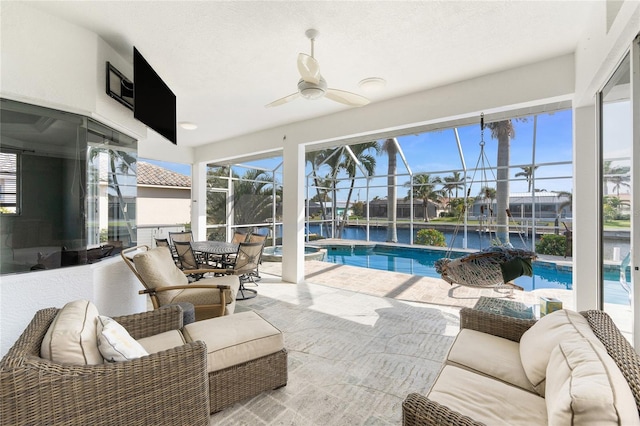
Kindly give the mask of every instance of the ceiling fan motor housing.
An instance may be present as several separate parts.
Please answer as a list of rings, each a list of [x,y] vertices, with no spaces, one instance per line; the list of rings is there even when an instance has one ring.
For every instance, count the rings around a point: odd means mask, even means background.
[[[297,86],[300,93],[304,98],[312,100],[321,98],[325,94],[327,87],[327,83],[322,77],[317,84],[300,79]]]

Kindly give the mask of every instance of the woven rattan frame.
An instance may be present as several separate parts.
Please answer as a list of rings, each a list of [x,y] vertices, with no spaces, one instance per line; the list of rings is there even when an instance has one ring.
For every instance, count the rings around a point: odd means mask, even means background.
[[[264,391],[275,389],[286,385],[288,376],[287,367],[287,351],[283,349],[278,352],[218,371],[209,373],[210,402],[211,412],[216,412],[237,402],[257,395]]]
[[[640,414],[640,357],[615,325],[609,315],[602,311],[591,310],[581,312],[598,338],[604,345],[608,353],[615,362],[625,378],[634,396]],[[474,420],[433,401],[421,394],[410,393],[403,402],[403,425],[407,426],[422,425],[483,425]],[[460,328],[467,328],[503,337],[518,342],[524,332],[534,324],[536,320],[528,320],[512,318],[468,308],[463,308],[460,312]]]
[[[195,342],[130,361],[95,365],[66,365],[39,358],[41,341],[59,309],[50,308],[38,311],[21,336],[0,363],[0,418],[4,425],[209,425],[209,396],[206,369],[206,345],[202,342]],[[115,318],[136,338],[155,334],[175,328],[182,324],[182,309],[177,306],[169,306],[157,310],[129,316]]]

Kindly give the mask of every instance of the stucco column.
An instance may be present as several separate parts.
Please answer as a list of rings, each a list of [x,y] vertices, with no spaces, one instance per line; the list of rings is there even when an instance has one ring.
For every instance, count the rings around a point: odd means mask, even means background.
[[[207,199],[206,195],[207,179],[206,172],[207,170],[206,163],[194,163],[192,166],[191,181],[192,179],[191,194],[191,226],[194,238],[197,241],[207,240],[206,229],[206,203]]]
[[[573,192],[573,270],[573,281],[576,310],[598,309],[598,281],[600,258],[600,231],[598,219],[599,205],[598,197],[600,184],[598,170],[600,166],[599,162],[596,120],[596,104],[573,109],[573,132],[574,136],[573,161],[574,169]]]
[[[283,152],[283,225],[282,248],[283,252],[282,261],[282,277],[283,281],[299,284],[304,281],[304,214],[305,158],[305,146],[285,140]]]

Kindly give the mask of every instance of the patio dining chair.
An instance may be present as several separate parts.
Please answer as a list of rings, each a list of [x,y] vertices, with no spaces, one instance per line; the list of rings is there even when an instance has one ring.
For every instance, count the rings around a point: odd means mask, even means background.
[[[170,232],[168,233],[169,237],[169,244],[174,245],[176,241],[186,242],[193,241],[194,241],[193,237],[193,233],[190,231],[186,231],[182,232]]]
[[[255,278],[257,274],[258,263],[261,257],[263,247],[263,243],[250,243],[240,243],[236,254],[226,262],[222,262],[222,267],[218,268],[209,268],[193,269],[185,271],[185,273],[194,274],[201,274],[212,273],[218,275],[234,275],[239,277],[239,285],[238,294],[235,300],[243,300],[255,297],[258,291],[251,289],[246,289],[244,284],[247,282],[255,283]]]
[[[267,234],[253,233],[249,235],[249,243],[258,243],[262,244],[262,248],[263,250],[267,238]],[[259,266],[262,262],[262,249],[258,261],[258,265],[254,271],[249,273],[252,277],[252,282],[257,285],[256,281],[262,280],[259,274]]]
[[[206,262],[203,256],[198,256],[192,247],[190,242],[175,241],[174,244],[178,260],[178,266],[183,272],[197,281],[201,279],[206,272],[201,272],[203,271],[219,267],[219,262],[223,261],[221,257],[216,259],[208,255]]]

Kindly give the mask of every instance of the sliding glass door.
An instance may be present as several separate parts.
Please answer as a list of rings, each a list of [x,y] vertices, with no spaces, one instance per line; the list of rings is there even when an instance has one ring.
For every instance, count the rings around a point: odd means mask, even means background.
[[[638,88],[638,48],[636,39],[633,47],[619,65],[599,95],[601,169],[600,226],[601,251],[600,302],[601,306],[613,319],[630,341],[634,342],[634,282],[638,281],[633,260],[633,246],[638,247],[633,231],[636,219],[634,215],[634,200],[639,198],[640,189],[632,177],[639,172],[634,164],[638,164],[638,126],[640,101],[637,97]]]

